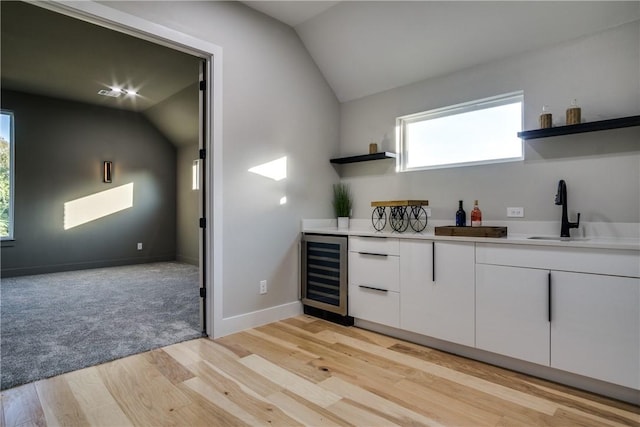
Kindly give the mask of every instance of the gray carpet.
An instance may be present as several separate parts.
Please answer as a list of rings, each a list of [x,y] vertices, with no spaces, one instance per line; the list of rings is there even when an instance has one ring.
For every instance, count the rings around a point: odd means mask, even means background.
[[[1,390],[167,345],[194,338],[200,337],[198,283],[198,267],[174,262],[166,262],[9,278],[0,280],[0,302]]]

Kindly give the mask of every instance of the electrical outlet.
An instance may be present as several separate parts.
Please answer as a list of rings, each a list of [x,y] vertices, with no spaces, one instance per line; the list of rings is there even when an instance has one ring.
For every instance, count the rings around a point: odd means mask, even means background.
[[[143,243],[139,242],[138,244],[137,242],[137,250],[142,250],[143,248]]]
[[[424,208],[427,217],[431,217],[431,208],[425,207],[427,208]]]
[[[267,280],[261,280],[259,286],[259,293],[262,294],[266,294],[268,289],[267,288]]]
[[[524,217],[524,208],[522,207],[507,207],[507,217],[520,217],[518,218]]]

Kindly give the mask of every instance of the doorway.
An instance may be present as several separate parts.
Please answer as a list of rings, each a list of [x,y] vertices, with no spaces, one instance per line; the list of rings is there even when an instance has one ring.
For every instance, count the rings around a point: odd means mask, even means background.
[[[211,279],[211,270],[206,264],[211,257],[212,252],[212,241],[209,237],[210,233],[206,223],[211,198],[210,193],[213,186],[205,184],[211,183],[210,162],[210,157],[207,152],[211,144],[210,115],[212,101],[207,89],[207,83],[199,83],[208,79],[212,74],[212,52],[207,53],[191,51],[183,44],[179,44],[180,52],[190,51],[187,53],[198,59],[199,71],[199,77],[197,82],[198,112],[197,146],[195,150],[196,155],[187,157],[191,181],[192,168],[195,162],[198,162],[199,189],[188,188],[192,191],[198,191],[197,198],[197,206],[195,210],[197,215],[194,219],[198,249],[196,254],[199,271],[199,280],[200,314],[201,330],[203,334],[210,330],[211,316],[206,316],[211,311],[206,299]],[[46,3],[46,6],[56,12],[62,12],[66,15],[72,15],[75,19],[79,18],[83,21],[100,21],[100,14],[106,12],[102,6],[90,3],[70,7]],[[133,27],[112,29],[135,36],[142,29],[133,29]],[[97,9],[99,13],[93,15],[85,10],[77,10],[81,8]],[[166,42],[166,36],[162,45],[166,46],[172,44]],[[146,34],[143,38],[149,41],[150,35]],[[114,174],[118,174],[117,163]],[[142,248],[147,247],[146,242]]]

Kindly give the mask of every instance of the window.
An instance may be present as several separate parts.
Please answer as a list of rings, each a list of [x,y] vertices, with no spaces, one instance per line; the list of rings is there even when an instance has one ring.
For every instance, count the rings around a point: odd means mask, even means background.
[[[192,190],[199,190],[200,188],[200,161],[201,160],[197,159],[193,161],[192,168]]]
[[[522,114],[523,92],[512,93],[401,117],[396,119],[398,149],[400,153],[399,171],[406,171],[463,166],[521,160],[524,159],[522,141],[516,134],[522,130]]]
[[[0,236],[2,240],[13,240],[14,202],[14,122],[13,113],[8,111],[2,110],[0,113]]]

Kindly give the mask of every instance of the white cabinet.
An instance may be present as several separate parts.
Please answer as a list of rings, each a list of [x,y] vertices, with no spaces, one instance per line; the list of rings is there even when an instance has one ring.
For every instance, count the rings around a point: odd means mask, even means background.
[[[552,367],[640,390],[640,279],[635,278],[553,271],[552,277],[551,363]]]
[[[474,347],[475,341],[475,308],[474,263],[475,258],[474,243],[464,242],[437,242],[409,239],[400,241],[400,328],[443,340]]]
[[[548,366],[550,362],[549,283],[549,272],[545,270],[478,264],[476,268],[476,346],[481,349],[531,362]]]
[[[351,236],[349,240],[349,315],[356,318],[491,352],[634,389],[640,390],[640,265],[637,251],[505,244],[497,243],[362,237]]]
[[[398,239],[391,238],[349,237],[349,298],[348,311],[350,316],[360,319],[398,328],[399,324],[399,258]]]
[[[640,389],[640,279],[636,277],[625,277],[612,274],[612,262],[624,273],[637,274],[638,254],[628,250],[612,261],[613,255],[603,250],[572,249],[568,248],[546,252],[537,247],[479,244],[476,248],[476,329],[477,347],[483,349],[635,389]],[[578,271],[560,271],[564,267]]]

